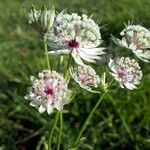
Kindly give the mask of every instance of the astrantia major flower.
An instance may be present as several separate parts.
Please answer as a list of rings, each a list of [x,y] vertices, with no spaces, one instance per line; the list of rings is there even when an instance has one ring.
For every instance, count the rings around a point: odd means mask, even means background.
[[[31,9],[30,13],[28,13],[27,18],[28,18],[28,22],[29,24],[33,24],[39,32],[44,33],[45,33],[52,27],[54,20],[55,14],[55,10],[53,6],[50,10],[47,10],[44,5],[42,9],[43,10],[36,10],[33,6]]]
[[[150,59],[150,31],[143,27],[139,25],[129,25],[124,29],[123,30],[120,34],[122,37],[122,39],[121,40],[114,37],[112,37],[113,41],[120,46],[125,47],[132,50],[136,55],[138,58],[144,61],[148,62]]]
[[[50,42],[50,46],[53,46],[54,50],[49,52],[51,54],[71,54],[77,64],[81,65],[85,65],[84,64],[82,60],[84,60],[88,62],[95,63],[95,60],[101,59],[100,55],[106,54],[103,52],[104,48],[97,47],[102,43],[100,29],[98,25],[90,18],[89,18],[84,14],[81,16],[75,13],[71,13],[73,14],[59,14],[56,18],[53,29],[49,31],[49,34],[48,34]]]
[[[55,108],[60,111],[62,110],[64,105],[68,103],[69,103],[70,99],[69,100],[71,91],[68,88],[67,81],[63,78],[64,77],[56,72],[56,71],[45,70],[41,72],[40,72],[38,76],[38,78],[32,77],[31,79],[32,83],[32,87],[30,87],[28,91],[30,93],[24,97],[27,99],[31,101],[30,104],[31,106],[39,108],[39,112],[42,113],[46,111],[47,111],[48,114],[51,114]]]
[[[83,66],[79,66],[75,68],[71,68],[70,71],[71,76],[74,78],[74,79],[80,86],[88,91],[92,92],[93,93],[98,93],[100,92],[93,89],[96,88],[97,88],[99,83],[100,83],[100,78],[96,73],[94,69],[90,66],[85,65]]]
[[[112,72],[111,73],[113,77],[114,75],[115,80],[119,82],[120,86],[123,88],[125,87],[131,90],[138,88],[135,86],[139,84],[142,77],[142,73],[141,68],[137,62],[133,59],[131,59],[127,57],[126,58],[122,57],[120,58],[118,58],[115,60],[110,59],[109,65],[109,69],[110,68]]]

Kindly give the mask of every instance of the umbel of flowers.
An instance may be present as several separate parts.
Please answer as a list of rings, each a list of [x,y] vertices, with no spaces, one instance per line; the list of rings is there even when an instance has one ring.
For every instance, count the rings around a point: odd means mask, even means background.
[[[61,55],[65,54],[70,55],[79,66],[74,68],[75,67],[70,66],[70,76],[78,83],[81,88],[85,89],[90,92],[96,93],[100,93],[99,88],[98,89],[100,83],[105,88],[106,92],[107,84],[103,83],[104,79],[100,79],[99,75],[97,75],[95,70],[90,66],[85,64],[86,62],[95,63],[99,60],[102,59],[102,55],[106,54],[105,50],[106,48],[100,46],[102,42],[100,28],[92,18],[84,14],[80,15],[76,13],[66,14],[68,13],[58,13],[56,16],[54,7],[48,11],[44,6],[41,10],[37,10],[33,7],[31,8],[31,12],[27,14],[29,24],[35,25],[47,37],[49,49],[50,48],[49,52],[46,52],[46,55]],[[62,102],[59,98],[59,90],[56,90],[59,84],[57,77],[58,77],[58,73],[51,71],[51,72],[47,70],[47,74],[50,74],[48,79],[38,77],[37,79],[33,78],[32,81],[32,88],[30,88],[28,96],[25,98],[31,100],[31,106],[39,106],[39,111],[43,113],[46,109],[49,114],[55,108],[61,110],[63,105],[70,101],[66,97],[66,101],[62,100]],[[120,34],[123,38],[120,40],[112,36],[113,41],[120,46],[130,49],[135,53],[137,57],[144,61],[148,61],[150,58],[150,31],[143,27],[139,25],[128,25]],[[136,89],[139,84],[142,77],[142,72],[140,67],[138,63],[134,59],[128,58],[122,56],[114,60],[111,57],[108,65],[111,71],[110,75],[111,74],[119,84],[122,88],[127,88],[131,90]],[[71,91],[67,89],[63,91],[67,97]],[[45,92],[52,88],[52,94],[48,95],[47,96]],[[67,87],[66,79],[62,77],[61,79]],[[57,74],[56,78],[51,78],[51,74]],[[106,72],[103,77],[107,78],[106,77]],[[57,81],[57,87],[55,79]],[[59,100],[53,100],[58,98]],[[44,73],[44,71],[41,73],[40,74]],[[54,92],[58,92],[57,94]]]
[[[53,6],[52,9],[48,10],[43,6],[42,10],[36,10],[33,6],[27,16],[29,24],[33,25],[34,28],[44,36],[44,45],[47,63],[47,69],[40,72],[37,77],[31,77],[31,81],[32,85],[28,89],[28,93],[25,97],[25,99],[29,100],[31,106],[38,108],[39,112],[42,113],[46,111],[50,115],[53,111],[55,109],[61,112],[63,110],[63,106],[71,101],[71,95],[74,91],[71,92],[70,81],[67,79],[73,78],[78,84],[82,88],[89,92],[97,94],[101,93],[99,87],[102,87],[104,92],[101,97],[97,102],[95,106],[90,113],[82,127],[78,137],[77,136],[76,145],[79,141],[85,128],[93,114],[102,100],[105,94],[109,91],[108,88],[110,85],[111,81],[106,83],[106,78],[107,68],[105,72],[101,72],[102,76],[101,79],[93,68],[85,63],[94,63],[96,64],[98,60],[102,59],[104,54],[106,54],[105,48],[101,47],[102,41],[100,30],[100,28],[92,18],[84,14],[80,15],[76,13],[66,14],[68,13],[61,13],[55,14],[55,10]],[[150,59],[150,31],[143,27],[139,25],[128,25],[120,34],[122,39],[118,39],[112,36],[113,41],[118,45],[124,48],[130,49],[139,59],[148,62]],[[139,85],[142,78],[142,71],[140,65],[134,59],[127,57],[120,56],[114,59],[110,58],[108,65],[110,72],[109,72],[113,77],[119,84],[121,88],[126,88],[130,90],[137,89],[138,84]],[[69,63],[68,67],[66,71],[69,72],[69,76],[66,76],[66,72],[56,72],[50,68],[49,55],[62,55],[64,54],[71,56],[69,57],[74,59],[73,64]],[[98,66],[98,69],[101,69],[101,66]],[[65,76],[61,75],[64,74]]]

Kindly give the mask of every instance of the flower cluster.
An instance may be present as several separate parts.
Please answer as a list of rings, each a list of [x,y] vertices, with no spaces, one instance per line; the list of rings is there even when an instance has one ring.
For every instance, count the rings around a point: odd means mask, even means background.
[[[148,62],[150,59],[150,31],[143,27],[139,25],[129,25],[119,34],[123,37],[122,38],[121,40],[114,37],[112,37],[112,38],[117,45],[118,43],[118,45],[132,50],[138,58],[144,61]]]
[[[84,64],[82,60],[84,60],[88,62],[95,63],[95,60],[98,60],[102,58],[99,56],[105,54],[104,49],[104,48],[97,47],[102,43],[100,29],[98,25],[90,18],[89,18],[84,14],[81,16],[75,13],[71,13],[73,14],[60,14],[56,17],[53,28],[54,29],[50,30],[48,36],[49,36],[50,46],[52,42],[53,44],[51,45],[55,45],[55,50],[49,52],[49,54],[71,54],[77,64],[81,65],[85,65]]]
[[[42,113],[46,111],[47,111],[48,115],[52,113],[54,108],[55,108],[60,111],[63,109],[63,105],[64,105],[70,102],[70,96],[71,92],[68,88],[67,82],[62,75],[58,74],[56,71],[44,70],[43,71],[39,73],[38,78],[32,77],[31,76],[32,85],[33,86],[28,89],[29,94],[25,96],[25,98],[31,101],[30,104],[30,105],[35,107],[39,107],[39,112]]]
[[[90,66],[79,66],[76,68],[72,68],[70,69],[70,73],[71,75],[74,79],[80,86],[88,91],[89,91],[93,93],[99,93],[99,91],[96,91],[91,88],[97,88],[99,83],[100,83],[100,78],[96,73],[94,69]]]
[[[46,46],[45,50],[47,61],[49,61],[48,54],[52,55],[63,54],[69,54],[79,66],[77,67],[67,66],[71,77],[79,84],[79,86],[88,91],[94,93],[100,93],[99,87],[103,87],[102,88],[104,92],[108,92],[108,88],[110,85],[106,80],[106,73],[104,72],[100,79],[95,70],[90,66],[86,65],[84,61],[92,63],[96,63],[96,61],[102,59],[102,55],[106,54],[105,53],[105,47],[100,47],[102,40],[100,31],[100,27],[89,17],[83,14],[81,16],[75,13],[69,14],[59,13],[55,16],[55,9],[47,10],[44,6],[42,10],[37,10],[32,8],[30,13],[28,15],[28,20],[29,24],[37,25],[36,26],[44,36],[44,46]],[[43,112],[47,111],[50,115],[55,108],[60,111],[62,110],[64,105],[70,102],[71,90],[68,89],[68,81],[60,74],[55,71],[51,70],[45,70],[39,73],[38,78],[33,77],[31,78],[32,84],[28,91],[29,93],[25,98],[31,101],[30,104],[35,107],[39,108],[39,112]],[[135,53],[137,57],[144,61],[150,61],[150,31],[143,27],[139,25],[128,25],[120,34],[122,38],[118,39],[112,36],[113,41],[120,46],[131,50]],[[111,71],[111,74],[120,85],[122,88],[126,88],[130,90],[136,89],[140,82],[142,78],[142,73],[141,69],[139,65],[135,60],[128,57],[119,57],[115,60],[111,59],[108,65]],[[47,52],[48,47],[51,50]],[[65,72],[64,73],[65,75],[69,75]]]
[[[138,63],[133,59],[131,59],[127,57],[125,58],[126,57],[122,57],[120,58],[119,58],[115,60],[110,59],[109,66],[112,72],[112,76],[114,76],[115,80],[119,82],[120,86],[123,88],[125,87],[131,90],[138,88],[135,86],[139,84],[142,77],[142,72],[140,67]]]

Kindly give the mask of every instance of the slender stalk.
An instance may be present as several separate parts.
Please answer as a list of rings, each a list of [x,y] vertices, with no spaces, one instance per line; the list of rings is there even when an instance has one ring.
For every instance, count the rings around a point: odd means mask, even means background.
[[[119,116],[121,120],[124,127],[129,135],[131,139],[131,140],[135,142],[135,146],[136,150],[140,150],[140,149],[136,142],[134,141],[136,141],[132,133],[130,128],[126,122],[124,117],[118,108],[115,101],[111,95],[109,94],[107,94],[107,95],[109,99],[113,105]]]
[[[95,112],[99,105],[102,101],[103,100],[106,93],[103,93],[99,99],[94,107],[88,116],[83,125],[81,128],[81,129],[77,137],[75,142],[75,146],[79,143],[80,137],[81,139],[82,134],[86,128],[88,124],[90,121],[90,120]]]
[[[65,78],[67,75],[67,73],[71,63],[72,59],[71,53],[70,53],[68,61],[65,72],[64,71]]]
[[[50,132],[48,142],[48,150],[52,150],[51,146],[53,133],[55,128],[56,127],[59,116],[59,111],[57,111],[54,121],[53,125]]]
[[[46,61],[48,69],[50,70],[51,69],[48,55],[48,49],[47,42],[47,38],[44,34],[44,48],[46,57]]]
[[[63,121],[63,115],[61,111],[60,114],[60,124],[59,135],[57,147],[57,150],[60,150],[60,146],[62,133]]]

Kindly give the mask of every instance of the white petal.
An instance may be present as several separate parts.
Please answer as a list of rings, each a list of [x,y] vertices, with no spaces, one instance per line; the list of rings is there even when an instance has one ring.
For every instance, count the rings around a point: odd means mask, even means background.
[[[120,39],[116,38],[112,35],[111,34],[112,38],[112,41],[113,39],[114,43],[121,47],[124,47],[124,45]]]
[[[39,110],[40,114],[41,113],[45,112],[46,108],[44,105],[40,105]]]
[[[111,58],[108,64],[109,68],[115,73],[116,73],[115,64],[115,63]]]
[[[105,50],[105,48],[93,48],[89,49],[81,48],[80,50],[86,54],[89,55],[102,55],[106,53],[102,50]]]
[[[77,80],[77,76],[76,76],[73,68],[71,68],[69,69],[70,73],[70,74],[74,80]]]
[[[83,66],[84,64],[79,55],[76,51],[75,49],[71,54],[74,59],[76,63]]]
[[[57,100],[54,104],[55,108],[60,111],[63,109],[63,105],[58,101]]]
[[[148,62],[148,59],[150,59],[150,51],[145,51],[147,52],[136,53],[137,56],[144,61]]]
[[[86,55],[80,51],[79,54],[82,59],[87,61],[88,62],[95,63],[95,60],[94,60],[90,58],[86,56],[88,55]]]
[[[123,88],[124,88],[124,86],[122,82],[119,82],[120,87]]]
[[[127,48],[129,48],[128,45],[127,41],[125,37],[123,37],[122,40],[122,45]]]
[[[38,101],[37,101],[33,100],[35,101],[30,102],[30,105],[34,107],[38,107],[39,105]]]
[[[53,111],[54,107],[52,106],[51,102],[48,102],[47,107],[47,112],[49,115],[53,113]]]
[[[34,81],[38,78],[33,77],[35,76],[30,76],[30,80],[33,81]]]
[[[62,50],[53,50],[48,52],[48,54],[55,55],[65,54],[69,54],[70,51],[68,49],[64,49]]]
[[[143,52],[139,52],[133,51],[139,59],[140,59],[145,62],[148,62],[147,58],[148,59],[150,59],[150,58],[147,57],[149,56],[145,56],[147,55],[142,53]]]
[[[93,91],[91,87],[87,86],[84,85],[80,83],[80,86],[84,89],[92,93],[101,93],[98,91],[94,90]]]
[[[138,88],[133,84],[129,83],[124,83],[124,84],[128,89],[133,90]]]
[[[26,100],[33,100],[35,95],[34,93],[31,93],[27,95],[24,97]]]

